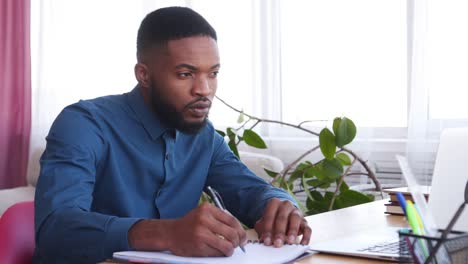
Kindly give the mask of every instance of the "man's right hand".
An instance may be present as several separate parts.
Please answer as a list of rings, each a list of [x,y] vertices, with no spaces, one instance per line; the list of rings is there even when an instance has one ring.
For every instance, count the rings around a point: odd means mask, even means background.
[[[130,229],[128,235],[129,245],[136,250],[170,250],[173,254],[181,256],[231,256],[235,248],[246,243],[246,233],[237,219],[227,212],[207,203],[205,203],[194,209],[182,218],[176,219],[158,220],[154,219],[148,220],[142,220],[133,225]]]

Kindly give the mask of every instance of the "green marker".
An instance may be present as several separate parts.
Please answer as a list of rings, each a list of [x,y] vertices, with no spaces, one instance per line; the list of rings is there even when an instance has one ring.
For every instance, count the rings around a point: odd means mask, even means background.
[[[407,200],[406,212],[408,221],[412,230],[413,234],[418,235],[424,235],[424,232],[420,225],[421,221],[418,213],[415,207],[411,201]],[[418,239],[418,241],[419,245],[426,260],[428,256],[429,256],[428,251],[426,244],[422,239]]]

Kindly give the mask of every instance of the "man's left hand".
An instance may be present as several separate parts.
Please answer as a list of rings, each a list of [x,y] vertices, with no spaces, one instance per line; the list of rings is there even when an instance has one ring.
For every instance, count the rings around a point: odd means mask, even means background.
[[[272,198],[268,203],[261,219],[258,220],[255,225],[255,229],[259,236],[261,242],[268,246],[273,245],[276,247],[280,247],[286,244],[295,244],[297,236],[302,235],[302,238],[299,244],[308,245],[312,231],[299,209],[298,209],[289,201],[282,201],[276,198]]]

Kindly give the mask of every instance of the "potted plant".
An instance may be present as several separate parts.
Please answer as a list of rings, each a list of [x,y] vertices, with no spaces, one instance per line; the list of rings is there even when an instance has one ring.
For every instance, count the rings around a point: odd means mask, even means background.
[[[335,118],[331,129],[325,127],[318,133],[303,126],[306,122],[295,125],[285,122],[260,118],[243,112],[217,97],[221,102],[239,114],[238,122],[239,126],[235,128],[229,127],[224,131],[216,130],[219,134],[228,139],[228,144],[235,155],[239,157],[238,145],[242,142],[254,148],[266,149],[267,145],[260,135],[253,130],[256,126],[262,123],[271,123],[296,128],[319,138],[319,144],[303,153],[286,166],[282,171],[272,171],[264,169],[271,178],[270,184],[284,189],[294,197],[302,210],[306,215],[310,215],[373,201],[375,196],[350,189],[344,180],[348,176],[356,173],[351,172],[352,167],[357,163],[363,167],[366,172],[360,173],[369,177],[373,182],[376,188],[383,197],[381,186],[374,173],[365,161],[350,149],[346,147],[355,138],[357,130],[355,125],[351,119],[344,117]],[[315,161],[304,160],[306,156],[316,151],[320,151],[322,158]],[[296,195],[304,191],[307,197],[305,203],[298,200]],[[333,192],[328,190],[335,184]]]

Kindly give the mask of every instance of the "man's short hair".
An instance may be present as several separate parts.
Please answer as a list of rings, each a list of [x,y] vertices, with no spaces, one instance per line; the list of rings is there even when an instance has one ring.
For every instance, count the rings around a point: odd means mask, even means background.
[[[154,11],[148,14],[143,20],[138,31],[137,42],[137,57],[138,61],[141,61],[143,53],[150,48],[156,45],[165,45],[168,41],[173,40],[196,36],[206,36],[217,40],[216,32],[214,29],[201,15],[189,8],[183,7],[166,7]]]

